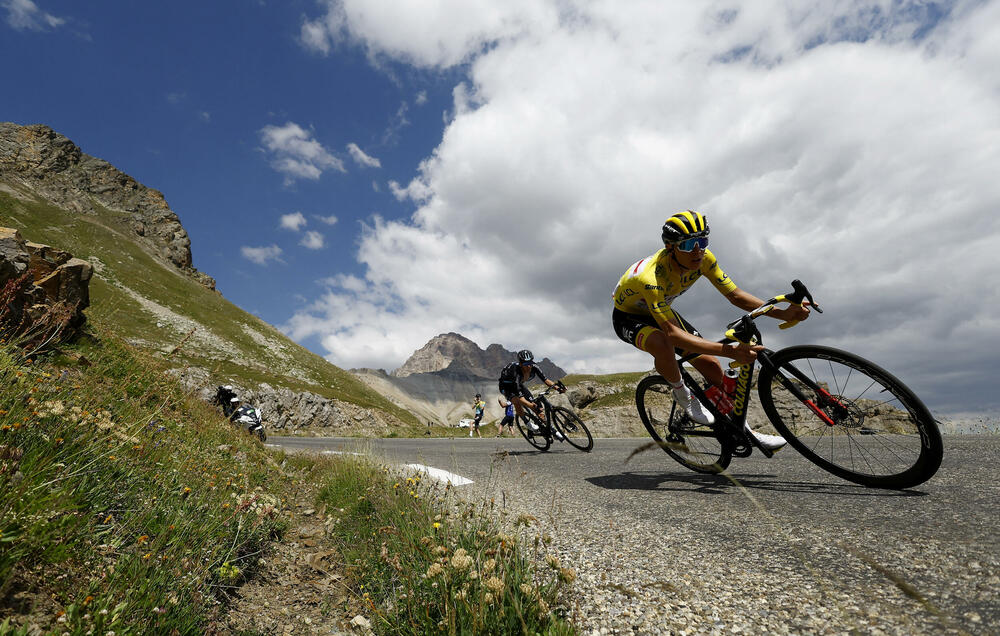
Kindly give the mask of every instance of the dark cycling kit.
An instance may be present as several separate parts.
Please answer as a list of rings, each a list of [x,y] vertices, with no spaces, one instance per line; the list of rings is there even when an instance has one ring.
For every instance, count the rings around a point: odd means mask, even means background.
[[[546,382],[546,378],[538,366],[531,362],[526,364],[532,369],[525,379],[520,368],[521,364],[516,361],[508,364],[503,368],[500,374],[498,387],[501,394],[508,400],[515,396],[520,396],[530,400],[532,396],[531,392],[524,386],[525,382],[529,381],[534,378],[539,378],[542,382]]]

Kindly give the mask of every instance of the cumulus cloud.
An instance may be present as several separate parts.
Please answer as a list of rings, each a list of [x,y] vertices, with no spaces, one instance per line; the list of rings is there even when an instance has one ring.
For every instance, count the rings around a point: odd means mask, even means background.
[[[320,232],[311,230],[305,232],[300,242],[301,245],[309,249],[315,250],[322,249],[325,245],[324,237]]]
[[[280,227],[287,230],[298,231],[307,224],[307,220],[303,214],[297,211],[289,214],[285,214],[280,217]]]
[[[332,225],[337,224],[338,220],[337,216],[333,215],[324,216],[320,215],[316,215],[316,218],[321,222],[327,225]]]
[[[243,246],[240,249],[243,257],[259,265],[267,265],[269,261],[273,261],[282,262],[280,257],[282,253],[281,248],[273,244],[272,245],[259,247]]]
[[[285,184],[290,184],[300,178],[315,180],[319,178],[325,170],[332,169],[341,172],[346,172],[343,161],[335,156],[314,138],[311,131],[307,131],[294,122],[289,122],[282,126],[267,125],[260,130],[260,136],[265,150],[269,153],[272,168],[285,175]]]
[[[55,16],[42,10],[31,0],[1,0],[0,5],[7,10],[7,24],[15,30],[26,30],[43,31],[57,28],[66,23],[66,19]]]
[[[369,156],[354,143],[348,143],[347,148],[351,156],[358,165],[366,167],[382,167],[379,159]]]
[[[408,183],[389,182],[391,193],[415,206],[411,219],[374,221],[361,235],[358,254],[365,276],[328,279],[322,294],[285,326],[293,338],[318,337],[336,365],[394,368],[433,335],[453,329],[484,345],[527,346],[574,372],[605,372],[651,368],[650,358],[616,339],[610,328],[611,291],[627,265],[659,248],[659,228],[677,209],[701,209],[712,223],[712,249],[739,286],[762,297],[785,291],[792,277],[804,280],[827,312],[788,332],[764,331],[769,346],[812,341],[851,349],[895,370],[936,408],[961,410],[993,400],[992,376],[1000,361],[994,350],[979,344],[1000,339],[1000,291],[990,284],[999,247],[1000,84],[995,53],[1000,36],[1000,3],[959,2],[946,9],[920,2],[778,3],[761,0],[733,4],[592,2],[380,2],[344,0],[329,3],[325,14],[308,22],[330,42],[349,41],[370,53],[426,69],[467,65],[439,144]],[[701,283],[674,305],[708,336],[738,313],[708,285]]]

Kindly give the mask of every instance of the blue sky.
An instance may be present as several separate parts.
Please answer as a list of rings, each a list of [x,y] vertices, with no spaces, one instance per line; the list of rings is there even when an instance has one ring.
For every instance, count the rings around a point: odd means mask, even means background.
[[[713,250],[737,284],[763,298],[784,291],[792,277],[804,279],[828,312],[789,332],[766,331],[770,346],[812,341],[857,351],[899,373],[939,411],[980,413],[1000,408],[993,381],[1000,357],[990,343],[1000,339],[1000,292],[993,286],[1000,235],[1000,1],[865,0],[850,2],[755,0],[684,3],[551,0],[342,0],[143,3],[0,0],[0,56],[7,61],[0,100],[0,120],[46,124],[164,195],[191,235],[195,266],[216,278],[221,292],[340,366],[394,368],[435,334],[456,330],[484,346],[528,347],[572,371],[596,373],[649,368],[649,358],[615,339],[609,325],[610,293],[626,266],[658,249],[659,226],[672,212],[692,207],[708,214]],[[737,314],[707,285],[697,285],[676,307],[708,335]]]
[[[375,213],[392,220],[410,215],[414,206],[396,200],[387,183],[410,181],[417,165],[440,140],[455,73],[372,67],[361,47],[343,46],[325,56],[310,50],[299,41],[304,15],[320,12],[315,2],[153,3],[105,2],[85,7],[77,2],[4,2],[8,20],[0,34],[0,56],[12,62],[0,108],[2,118],[22,124],[45,123],[74,141],[87,153],[107,160],[150,187],[161,190],[191,236],[194,265],[217,278],[219,289],[230,299],[275,324],[285,323],[297,305],[318,292],[317,280],[334,273],[363,271],[355,258],[360,224]],[[243,257],[243,246],[262,256],[275,245],[282,251],[278,259],[259,264]],[[294,139],[320,149],[321,154],[304,160],[295,149]],[[307,167],[281,170],[275,164],[291,157]],[[284,215],[301,215],[302,222],[281,224]],[[349,145],[363,152],[354,160]]]

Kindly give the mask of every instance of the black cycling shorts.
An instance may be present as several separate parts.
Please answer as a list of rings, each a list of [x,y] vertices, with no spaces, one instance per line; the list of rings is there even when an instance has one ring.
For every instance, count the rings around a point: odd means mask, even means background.
[[[621,311],[615,308],[612,313],[612,322],[615,333],[620,339],[641,350],[647,351],[644,345],[646,339],[652,330],[661,330],[659,325],[651,315],[643,314],[634,314]],[[671,309],[670,318],[676,321],[686,332],[700,337],[701,335],[694,326],[687,321],[678,313]],[[679,348],[674,348],[678,355],[684,355],[684,351]]]
[[[519,387],[516,382],[505,382],[501,381],[498,385],[499,392],[507,399],[509,400],[516,396],[520,396],[531,401],[532,398],[532,394],[527,388],[522,385]]]

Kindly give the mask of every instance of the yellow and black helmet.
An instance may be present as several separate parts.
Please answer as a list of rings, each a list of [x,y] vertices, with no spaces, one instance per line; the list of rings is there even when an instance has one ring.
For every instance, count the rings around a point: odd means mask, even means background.
[[[664,224],[662,230],[662,239],[666,247],[691,238],[708,237],[710,230],[706,217],[697,212],[689,210],[673,214]]]

